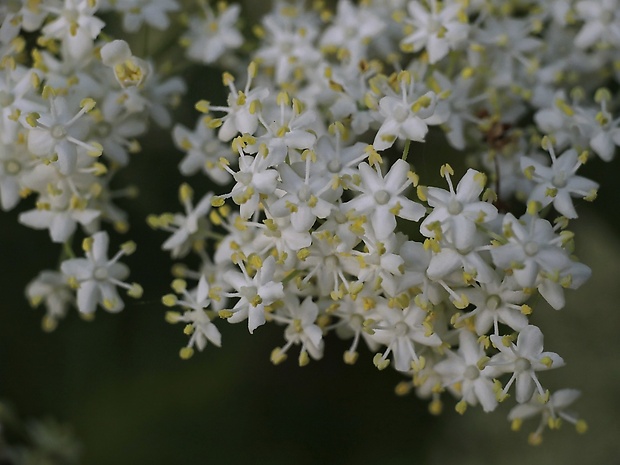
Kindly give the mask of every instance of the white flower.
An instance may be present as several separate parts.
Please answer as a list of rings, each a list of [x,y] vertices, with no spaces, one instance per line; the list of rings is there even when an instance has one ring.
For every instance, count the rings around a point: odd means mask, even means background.
[[[529,297],[514,280],[507,276],[501,281],[497,278],[488,283],[474,284],[473,288],[468,288],[461,290],[471,304],[476,307],[473,311],[465,313],[460,319],[466,319],[475,317],[474,322],[476,333],[481,336],[486,334],[492,327],[495,335],[499,335],[499,323],[504,324],[517,331],[522,330],[528,323],[528,318],[523,312],[525,307],[521,306]]]
[[[401,47],[406,51],[416,52],[425,48],[428,53],[429,61],[432,65],[445,57],[451,49],[455,49],[465,41],[468,35],[469,29],[463,5],[454,1],[440,2],[436,0],[430,0],[430,12],[418,1],[409,1],[407,7],[410,17],[406,17],[404,21],[411,26],[412,31],[401,41]]]
[[[201,3],[205,18],[190,17],[187,33],[182,36],[182,44],[187,45],[187,56],[193,60],[208,64],[216,61],[230,50],[239,48],[243,42],[243,36],[235,27],[241,8],[238,4],[228,5],[219,2],[217,15],[206,3]]]
[[[360,214],[367,214],[370,222],[379,240],[386,239],[396,228],[396,216],[411,221],[418,221],[425,213],[425,207],[405,197],[403,193],[413,182],[410,177],[410,166],[406,161],[399,159],[391,167],[384,178],[378,169],[373,169],[366,162],[359,165],[360,184],[351,186],[362,193],[344,205],[348,211],[353,209]]]
[[[262,20],[267,33],[266,40],[256,52],[255,57],[260,60],[266,66],[271,66],[275,68],[275,79],[278,84],[286,82],[291,76],[296,67],[309,69],[316,65],[321,58],[321,54],[316,48],[314,43],[318,35],[318,30],[311,22],[298,26],[289,21],[284,24],[273,16],[267,16]]]
[[[230,323],[237,323],[247,319],[249,332],[253,333],[255,329],[266,322],[265,311],[265,306],[273,304],[277,300],[284,297],[283,284],[274,280],[274,275],[276,271],[276,264],[273,256],[269,256],[262,264],[253,277],[249,276],[242,261],[238,263],[242,272],[232,271],[225,272],[224,279],[237,291],[226,296],[240,298],[233,308],[227,311],[220,311],[220,316],[226,317]]]
[[[431,316],[416,305],[412,304],[405,309],[391,308],[386,305],[378,306],[378,322],[372,326],[374,332],[373,339],[387,347],[384,353],[375,361],[375,365],[381,367],[379,360],[386,360],[390,353],[393,353],[394,368],[399,371],[407,372],[412,369],[412,365],[420,364],[420,351],[427,347],[439,347],[443,343],[433,329]]]
[[[278,169],[281,179],[280,188],[285,194],[269,206],[270,213],[277,217],[290,216],[292,227],[298,232],[306,232],[312,227],[317,218],[326,218],[331,213],[332,204],[321,195],[325,187],[325,179],[311,178],[307,175],[303,177],[296,173],[289,164],[281,164]],[[302,166],[307,165],[301,161]]]
[[[221,141],[227,142],[233,139],[239,133],[252,135],[257,131],[259,120],[259,113],[261,102],[267,98],[269,94],[269,90],[264,87],[260,87],[250,90],[252,81],[256,74],[256,64],[251,63],[248,68],[248,76],[244,90],[240,91],[236,89],[233,76],[225,72],[223,79],[225,83],[229,88],[230,92],[227,98],[227,106],[213,106],[203,100],[196,105],[199,110],[204,112],[208,111],[225,112],[225,116],[219,119],[223,123],[219,129],[218,136]]]
[[[179,213],[161,218],[162,223],[158,225],[157,220],[152,224],[173,233],[162,245],[162,250],[169,250],[174,258],[186,255],[194,244],[202,239],[209,226],[207,222],[207,215],[211,209],[212,193],[208,193],[194,206],[192,202],[193,192],[189,185],[183,184],[179,190],[179,197],[183,205],[185,210],[184,214]]]
[[[420,232],[427,237],[435,237],[438,227],[448,240],[453,243],[456,248],[464,250],[470,247],[474,244],[477,231],[477,225],[493,221],[497,215],[497,208],[488,202],[479,201],[479,198],[486,184],[486,175],[470,168],[461,179],[458,184],[455,191],[451,180],[452,168],[445,164],[442,173],[449,185],[449,191],[433,187],[428,187],[425,192],[428,203],[433,209],[420,225]]]
[[[581,392],[575,389],[561,389],[551,394],[548,399],[540,399],[534,396],[529,402],[517,405],[511,409],[508,416],[508,420],[512,422],[512,429],[516,430],[520,429],[522,421],[531,417],[540,416],[540,421],[538,427],[535,432],[531,433],[528,439],[531,444],[535,445],[539,444],[542,439],[542,433],[546,427],[553,429],[559,428],[563,420],[575,425],[578,432],[583,433],[587,430],[587,423],[583,420],[579,420],[575,414],[567,411],[567,408],[580,397]]]
[[[414,94],[414,81],[410,73],[404,71],[399,74],[401,93],[397,94],[393,92],[381,98],[378,109],[382,123],[375,137],[373,144],[376,150],[382,151],[392,146],[397,139],[423,142],[428,131],[428,125],[437,125],[445,122],[448,116],[446,107],[437,108],[438,98],[434,92],[428,91],[420,95]]]
[[[539,328],[529,324],[518,335],[516,344],[512,343],[508,337],[491,335],[490,338],[494,346],[501,352],[490,359],[489,365],[494,367],[506,373],[513,373],[503,390],[504,395],[509,389],[515,382],[516,396],[517,402],[524,403],[531,400],[536,389],[541,396],[545,396],[545,391],[538,379],[536,372],[564,366],[564,360],[554,352],[543,352],[543,334]]]
[[[150,65],[145,61],[133,55],[127,42],[122,40],[115,40],[104,45],[101,49],[101,59],[104,65],[112,68],[115,76],[120,86],[124,88],[128,87],[139,86],[145,81],[150,72]]]
[[[570,264],[570,260],[566,251],[560,247],[564,238],[555,234],[553,226],[546,220],[528,214],[523,216],[518,220],[510,213],[504,217],[503,224],[504,234],[507,239],[507,243],[491,249],[491,253],[494,263],[500,268],[513,270],[513,274],[517,282],[524,287],[534,287],[539,273],[543,270],[552,273],[557,269],[561,269]]]
[[[236,204],[240,206],[240,214],[242,218],[247,219],[251,217],[258,211],[261,195],[270,195],[274,193],[277,187],[278,172],[274,169],[270,168],[264,157],[260,156],[255,157],[247,155],[242,155],[239,159],[239,170],[235,172],[227,166],[223,164],[223,168],[231,174],[236,182],[230,193],[219,198],[231,198]]]
[[[528,178],[536,182],[535,188],[530,193],[528,201],[537,201],[544,207],[552,203],[554,208],[561,214],[568,218],[577,218],[577,214],[571,197],[577,197],[594,199],[599,184],[576,174],[577,170],[583,163],[576,150],[572,149],[566,151],[556,158],[553,148],[549,144],[549,152],[552,162],[551,167],[543,166],[535,160],[525,156],[521,158],[521,167]]]
[[[33,154],[43,158],[51,158],[56,154],[58,158],[57,163],[61,173],[69,175],[76,167],[79,152],[96,157],[102,154],[102,146],[96,143],[88,143],[83,140],[88,132],[83,115],[94,108],[95,102],[91,99],[84,99],[81,103],[81,109],[76,113],[72,113],[65,97],[49,97],[49,112],[41,113],[32,113],[25,119],[30,127],[28,134],[28,148]]]
[[[578,48],[585,49],[598,44],[610,46],[620,46],[620,3],[616,0],[580,0],[575,4],[575,9],[579,18],[584,20],[584,24],[573,41]]]
[[[0,206],[4,211],[8,211],[14,208],[18,203],[20,199],[20,192],[23,188],[23,178],[33,169],[33,163],[30,158],[30,155],[23,145],[13,144],[5,144],[0,142]]]
[[[191,334],[190,338],[185,349],[181,351],[181,356],[188,359],[191,355],[194,347],[201,351],[205,348],[208,341],[218,347],[221,347],[221,335],[216,326],[212,323],[212,319],[206,309],[210,304],[209,292],[210,287],[206,278],[203,274],[199,280],[197,288],[189,292],[186,288],[186,282],[180,279],[173,282],[173,286],[178,293],[182,295],[180,299],[172,294],[163,297],[163,303],[182,307],[184,310],[183,314],[176,312],[168,312],[166,315],[166,320],[172,323],[183,322],[188,324],[184,330],[186,334]]]
[[[39,273],[37,277],[26,286],[26,295],[33,307],[37,307],[43,302],[47,311],[43,321],[43,326],[45,330],[53,330],[58,319],[64,318],[70,305],[75,301],[73,293],[70,288],[66,276],[57,271],[46,270]]]
[[[142,288],[135,283],[131,285],[123,281],[129,274],[129,267],[117,261],[123,256],[136,250],[134,243],[126,244],[111,260],[107,257],[109,238],[105,231],[100,231],[85,240],[83,245],[86,257],[66,260],[61,264],[61,270],[69,278],[69,283],[77,288],[77,306],[80,312],[88,314],[93,313],[98,304],[110,312],[118,312],[124,308],[124,303],[118,294],[117,287],[125,288],[130,296],[138,298],[142,295]]]
[[[145,23],[157,29],[162,30],[167,29],[170,23],[168,16],[170,12],[178,11],[179,7],[177,0],[120,0],[115,3],[115,9],[123,14],[123,28],[129,32],[137,32],[142,26]]]
[[[277,348],[272,352],[271,359],[273,363],[279,363],[286,358],[286,354],[290,347],[294,345],[301,345],[299,360],[299,365],[304,367],[308,362],[308,354],[315,360],[322,358],[324,345],[323,340],[323,332],[320,327],[316,324],[319,313],[319,308],[310,296],[306,297],[300,305],[298,298],[289,294],[285,300],[285,304],[282,310],[280,310],[272,317],[276,322],[287,324],[284,334],[287,343],[281,348]]]
[[[64,47],[72,57],[79,60],[84,58],[93,50],[93,41],[99,34],[105,24],[102,20],[94,16],[98,8],[96,1],[88,0],[64,0],[64,5],[61,9],[48,5],[43,5],[42,9],[57,16],[42,29],[43,36],[61,40]]]
[[[215,131],[209,125],[210,120],[207,116],[198,119],[195,129],[192,131],[179,124],[174,126],[172,133],[175,144],[178,148],[187,153],[179,165],[179,170],[185,177],[201,172],[207,175],[210,180],[220,185],[224,185],[230,182],[231,176],[219,163],[222,158],[230,162],[235,158],[230,146],[221,142],[215,135]]]
[[[323,32],[320,42],[321,46],[335,47],[346,50],[350,53],[352,62],[356,62],[365,55],[368,44],[386,28],[385,22],[366,6],[359,7],[355,5],[349,0],[343,0],[338,2],[336,16],[332,24]]]
[[[447,351],[447,357],[436,364],[433,369],[442,376],[444,385],[451,386],[457,383],[461,383],[461,391],[462,400],[471,405],[481,404],[485,412],[493,411],[497,406],[498,402],[495,395],[493,383],[491,379],[495,377],[496,371],[491,367],[486,365],[487,360],[485,351],[481,344],[477,342],[477,337],[468,331],[462,329],[459,333],[459,346],[457,351]]]

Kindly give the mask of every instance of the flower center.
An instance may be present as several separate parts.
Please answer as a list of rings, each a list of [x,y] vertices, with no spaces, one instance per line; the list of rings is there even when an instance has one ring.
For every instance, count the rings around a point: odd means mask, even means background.
[[[21,164],[15,160],[8,160],[4,162],[4,167],[5,173],[6,173],[10,175],[14,175],[18,174],[21,170]]]
[[[309,186],[308,186],[304,184],[300,189],[297,195],[299,200],[305,203],[309,201],[311,197],[311,192]]]
[[[239,290],[240,295],[248,301],[251,302],[258,296],[258,290],[256,286],[241,286]]]
[[[14,98],[12,94],[5,91],[0,91],[0,106],[4,107],[8,107],[9,106],[14,102]]]
[[[333,255],[328,255],[324,260],[325,267],[329,270],[335,270],[338,266],[338,262],[339,264],[338,258]]]
[[[327,167],[328,171],[332,173],[336,173],[340,172],[342,166],[339,160],[331,160],[327,165]]]
[[[219,145],[217,140],[210,140],[203,144],[202,151],[207,154],[209,154],[213,153],[217,151]]]
[[[66,137],[67,133],[65,128],[61,125],[55,125],[51,128],[50,132],[51,136],[56,139],[62,139]]]
[[[537,254],[539,250],[539,246],[537,242],[530,241],[525,244],[524,248],[525,254],[529,256],[533,256]]]
[[[479,378],[480,374],[480,370],[474,365],[470,365],[466,367],[466,368],[463,375],[465,379],[472,381],[473,381]]]
[[[405,108],[403,106],[399,106],[395,108],[393,115],[394,118],[397,122],[402,123],[407,119],[409,115],[409,111]]]
[[[563,172],[555,175],[552,179],[552,184],[557,188],[562,188],[566,187],[567,183],[566,177],[564,173]]]
[[[346,215],[339,211],[338,211],[331,217],[339,224],[344,224],[348,222]]]
[[[252,173],[246,172],[239,172],[234,174],[234,177],[236,181],[246,186],[247,186],[251,183],[252,179]]]
[[[106,122],[102,122],[97,125],[97,132],[100,137],[104,138],[108,136],[109,136],[112,131],[112,127],[110,123]]]
[[[363,327],[364,319],[361,315],[355,314],[351,316],[350,320],[350,324],[351,328],[357,331],[362,329]]]
[[[516,372],[520,373],[528,370],[531,368],[531,364],[529,360],[526,359],[521,357],[522,358],[518,358],[515,362],[515,372]]]
[[[495,295],[492,295],[487,298],[486,303],[486,308],[489,310],[493,311],[497,309],[501,303],[501,300],[499,296]]]
[[[463,205],[459,201],[454,198],[448,203],[447,210],[451,215],[456,215],[460,214],[463,210]]]
[[[380,190],[374,193],[374,198],[377,204],[382,205],[384,205],[388,203],[390,199],[390,194],[385,190]]]
[[[396,323],[394,331],[396,337],[403,337],[407,335],[409,331],[409,326],[405,323],[401,321],[401,322]]]
[[[93,277],[97,280],[102,281],[107,279],[109,275],[106,267],[96,267],[93,273]]]

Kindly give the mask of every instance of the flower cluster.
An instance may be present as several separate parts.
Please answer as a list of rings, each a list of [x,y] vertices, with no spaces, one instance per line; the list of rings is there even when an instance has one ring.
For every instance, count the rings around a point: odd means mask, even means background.
[[[335,11],[300,1],[275,0],[272,10],[253,28],[256,38],[249,55],[238,53],[245,41],[235,26],[241,8],[219,2],[215,9],[202,2],[197,17],[181,16],[185,28],[179,39],[189,61],[224,67],[225,102],[197,101],[198,119],[194,129],[175,124],[171,135],[184,156],[178,167],[182,175],[205,174],[208,193],[198,199],[188,183],[178,189],[183,212],[150,215],[148,224],[171,234],[162,245],[176,260],[195,253],[199,267],[176,266],[172,292],[163,297],[169,323],[184,322],[189,341],[179,354],[186,359],[209,344],[222,345],[217,320],[246,324],[251,334],[267,322],[283,326],[283,343],[270,354],[276,365],[294,353],[301,367],[322,357],[331,332],[350,340],[343,362],[354,365],[364,344],[373,354],[372,361],[379,371],[391,366],[408,378],[396,388],[430,400],[430,412],[440,413],[444,391],[455,397],[458,413],[478,404],[487,413],[511,396],[517,403],[508,416],[516,429],[525,418],[540,414],[543,423],[529,439],[538,444],[544,427],[558,428],[563,418],[584,432],[586,423],[563,411],[579,394],[570,388],[550,392],[539,373],[565,364],[557,353],[545,351],[542,329],[535,325],[534,307],[564,308],[566,291],[583,285],[591,270],[576,257],[569,221],[578,217],[579,201],[594,201],[599,184],[576,173],[591,158],[612,159],[620,142],[619,100],[607,89],[619,83],[620,2],[579,0],[497,2],[445,0],[339,1]],[[125,286],[134,297],[142,293],[137,285],[123,284],[127,268],[106,257],[107,237],[100,229],[101,219],[124,225],[124,216],[110,203],[109,176],[127,162],[150,117],[163,126],[171,121],[164,105],[184,88],[180,80],[157,78],[151,63],[134,55],[126,41],[97,42],[103,23],[94,15],[99,7],[122,13],[126,31],[167,27],[168,13],[181,9],[177,0],[114,2],[99,5],[95,0],[66,0],[51,7],[24,2],[18,11],[7,10],[0,37],[5,87],[2,91],[4,168],[0,173],[2,207],[13,208],[22,192],[37,195],[37,208],[20,216],[21,223],[49,231],[53,242],[68,242],[79,224],[93,237],[85,240],[86,259],[65,259],[58,274],[47,272],[29,287],[29,295],[46,301],[50,317],[62,316],[76,286],[78,310],[89,314],[98,303],[111,312],[123,308],[115,288]],[[459,176],[441,154],[436,155],[441,184],[433,187],[413,169],[430,138],[444,141],[429,146],[463,153],[471,166]],[[42,48],[33,50],[33,66],[19,65],[20,31],[40,30]]]
[[[45,303],[44,329],[52,330],[73,304],[83,315],[92,315],[98,303],[108,311],[122,310],[123,302],[116,291],[118,287],[129,289],[130,296],[141,297],[141,287],[122,283],[129,271],[114,259],[107,261],[108,234],[103,230],[106,222],[122,233],[128,229],[128,217],[115,203],[115,198],[132,194],[132,187],[114,190],[111,186],[115,174],[129,163],[131,155],[141,150],[137,138],[147,133],[150,119],[165,127],[172,123],[167,107],[185,89],[180,78],[161,78],[150,63],[133,55],[126,41],[101,40],[104,23],[97,15],[102,5],[92,0],[53,0],[44,2],[19,1],[0,6],[0,105],[0,206],[5,212],[14,209],[22,199],[33,198],[32,208],[19,214],[19,222],[34,229],[47,230],[52,242],[64,245],[58,270],[45,270],[27,287],[27,295],[34,305]],[[87,259],[75,259],[72,245],[79,234],[87,236],[84,243]],[[22,33],[35,36],[36,45],[29,49]],[[124,246],[124,254],[136,246]]]

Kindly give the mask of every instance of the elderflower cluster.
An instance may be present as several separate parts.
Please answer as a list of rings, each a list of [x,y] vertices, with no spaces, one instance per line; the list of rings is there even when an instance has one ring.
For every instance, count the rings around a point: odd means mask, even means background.
[[[45,304],[44,328],[51,331],[73,305],[85,316],[92,315],[98,305],[109,311],[120,311],[124,305],[117,289],[125,289],[131,297],[140,298],[142,291],[141,286],[124,282],[129,270],[116,260],[136,248],[130,242],[111,260],[107,259],[108,237],[106,223],[121,233],[128,229],[128,217],[115,203],[116,198],[134,195],[135,188],[112,189],[111,185],[117,173],[129,163],[131,155],[140,151],[139,137],[146,133],[152,120],[164,127],[172,123],[167,107],[184,89],[183,81],[177,77],[161,78],[149,61],[134,57],[126,41],[101,39],[105,23],[97,15],[101,4],[95,0],[48,0],[44,1],[10,1],[0,6],[0,204],[3,211],[10,211],[23,201],[28,206],[17,218],[26,227],[47,231],[52,242],[63,245],[57,270],[44,270],[27,286],[26,294],[33,305]],[[87,258],[77,258],[72,246],[80,235],[85,238],[82,244]],[[23,36],[24,32],[32,35],[32,47]]]
[[[78,0],[22,1],[0,8],[2,139],[0,194],[3,210],[13,208],[22,196],[36,196],[36,208],[19,215],[23,225],[49,230],[51,240],[67,246],[59,272],[45,271],[27,289],[32,302],[46,301],[48,318],[57,320],[74,301],[80,311],[91,315],[98,303],[110,312],[122,309],[118,286],[139,298],[141,287],[123,282],[128,270],[116,260],[133,248],[132,244],[108,261],[104,220],[126,230],[126,217],[112,202],[109,180],[139,146],[135,139],[147,132],[150,118],[163,127],[173,122],[165,107],[185,90],[179,77],[161,78],[149,58],[136,56],[127,42],[99,38],[105,25],[96,13],[104,10],[122,15],[124,29],[131,34],[143,28],[166,29],[176,11],[183,26],[178,41],[188,62],[224,67],[225,102],[197,101],[199,116],[193,129],[174,123],[171,137],[184,155],[178,166],[182,175],[204,174],[205,195],[199,197],[186,182],[178,189],[183,211],[150,215],[149,226],[170,233],[161,248],[180,260],[195,254],[200,266],[176,265],[171,293],[163,296],[167,322],[184,324],[189,340],[179,354],[186,359],[210,344],[221,346],[220,320],[247,325],[250,334],[268,322],[283,327],[282,343],[270,353],[275,365],[294,355],[301,367],[324,356],[332,332],[350,342],[343,361],[354,365],[366,347],[379,371],[391,366],[408,378],[396,387],[428,400],[431,413],[441,412],[444,392],[454,396],[458,413],[478,404],[487,413],[509,398],[516,400],[508,416],[515,429],[530,416],[542,419],[529,441],[539,444],[544,427],[558,429],[563,419],[585,432],[586,423],[564,410],[579,396],[575,389],[549,390],[542,372],[564,366],[562,357],[546,349],[534,311],[545,302],[558,311],[565,306],[566,294],[589,279],[591,270],[574,255],[574,234],[568,229],[582,201],[594,201],[599,184],[577,173],[590,159],[612,160],[620,143],[620,100],[609,90],[620,83],[620,1],[577,0],[527,1],[392,0],[338,1],[334,11],[319,2],[274,0],[272,8],[252,29],[256,41],[246,40],[237,28],[242,9],[235,4],[196,2],[194,12],[177,0]],[[442,181],[436,186],[415,172],[422,155],[436,163]],[[85,258],[73,259],[70,244],[79,223],[85,235]],[[471,165],[458,175],[443,156],[448,146]],[[28,58],[20,31],[40,34]]]

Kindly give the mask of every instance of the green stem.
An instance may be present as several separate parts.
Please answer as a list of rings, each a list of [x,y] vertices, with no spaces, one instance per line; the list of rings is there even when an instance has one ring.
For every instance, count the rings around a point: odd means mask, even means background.
[[[402,158],[405,162],[407,159],[410,147],[411,141],[408,139],[405,144],[405,145],[402,157]]]

